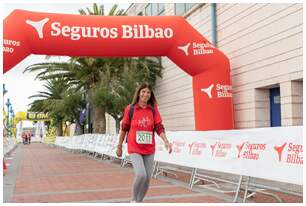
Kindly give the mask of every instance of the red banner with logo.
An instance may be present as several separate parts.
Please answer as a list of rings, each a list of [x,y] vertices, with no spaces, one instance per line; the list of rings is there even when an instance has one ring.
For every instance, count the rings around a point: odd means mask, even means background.
[[[196,130],[234,129],[232,98],[232,91],[230,77],[230,67],[228,58],[216,48],[186,21],[183,17],[175,16],[94,16],[64,14],[42,13],[19,10],[14,10],[4,21],[3,43],[4,65],[4,73],[11,69],[30,54],[38,54],[72,56],[108,57],[145,56],[167,56],[184,71],[193,77],[193,86],[195,125]]]

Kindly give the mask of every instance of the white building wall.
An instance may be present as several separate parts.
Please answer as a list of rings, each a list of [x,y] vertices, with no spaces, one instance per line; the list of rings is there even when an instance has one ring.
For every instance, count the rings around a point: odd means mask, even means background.
[[[303,98],[301,95],[303,92],[303,86],[302,81],[283,81],[280,86],[282,91],[281,95],[281,99],[282,117],[282,126],[298,125],[302,125],[303,123]]]
[[[231,70],[233,89],[233,96],[235,111],[235,123],[237,128],[258,127],[269,126],[269,109],[268,88],[281,85],[288,81],[288,86],[281,86],[281,98],[285,98],[282,93],[286,91],[292,80],[302,79],[302,25],[302,4],[218,4],[217,15],[218,27],[218,47],[229,57],[231,64]],[[288,119],[281,125],[295,125],[298,121],[287,120],[295,117],[286,114],[287,106],[282,104],[282,119]],[[298,108],[302,107],[302,104],[292,106]],[[258,95],[259,90],[266,94]]]
[[[303,74],[302,62],[303,52],[302,36],[303,32],[302,4],[217,4],[217,39],[218,48],[226,54],[230,60],[233,89],[233,97],[236,128],[266,127],[270,125],[269,88],[279,86],[281,90],[281,105],[282,125],[302,125],[302,96]],[[163,57],[162,62],[164,67],[163,78],[157,80],[156,92],[159,108],[167,130],[195,130],[192,88],[192,78],[181,70],[169,58]],[[196,4],[185,16],[186,20],[206,38],[211,42],[211,17],[210,4]],[[146,4],[134,4],[128,10],[127,15],[136,15],[145,9]],[[174,3],[165,4],[165,15],[175,15]]]

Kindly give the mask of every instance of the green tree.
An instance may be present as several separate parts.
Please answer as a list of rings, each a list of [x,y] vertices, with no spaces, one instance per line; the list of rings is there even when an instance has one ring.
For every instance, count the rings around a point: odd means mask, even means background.
[[[38,94],[30,96],[29,98],[41,98],[32,102],[30,105],[31,106],[30,111],[39,112],[43,112],[48,113],[50,117],[53,121],[57,128],[58,136],[62,136],[62,123],[64,119],[64,114],[60,111],[62,111],[62,97],[64,92],[68,89],[68,85],[64,83],[65,82],[61,79],[54,79],[52,80],[48,80],[44,86],[46,90],[47,91],[39,91]]]
[[[52,123],[57,127],[57,132],[58,136],[63,136],[62,125],[64,121],[74,122],[74,120],[78,120],[78,116],[81,109],[84,104],[81,97],[81,93],[76,91],[70,85],[64,78],[55,78],[47,81],[44,85],[45,91],[39,91],[38,94],[30,96],[29,98],[40,98],[33,101],[30,105],[31,106],[29,110],[35,112],[43,112],[48,113],[50,118],[52,119]],[[75,122],[78,124],[80,122]]]
[[[97,87],[98,83],[102,81],[107,81],[107,79],[111,79],[120,73],[119,68],[113,67],[114,59],[100,58],[94,58],[72,57],[66,62],[44,62],[31,65],[25,69],[25,72],[39,72],[36,77],[41,80],[48,80],[61,77],[65,79],[70,84],[75,86],[76,90],[83,90],[86,95],[87,93],[87,99],[93,107],[94,114],[93,121],[93,125],[94,133],[105,133],[106,127],[105,112],[105,108],[101,106],[95,106],[92,102],[92,94],[93,90]],[[109,78],[105,78],[105,76],[109,76]]]
[[[100,5],[99,7],[96,3],[93,3],[93,7],[92,9],[87,7],[85,11],[85,9],[79,9],[79,13],[82,15],[93,15],[104,16],[105,11],[104,9],[104,5]],[[124,10],[125,9],[118,9],[118,4],[114,4],[110,10],[108,14],[108,16],[121,16],[125,15]]]
[[[84,108],[86,103],[85,102],[84,98],[81,96],[83,96],[82,92],[78,91],[77,92],[74,88],[70,88],[70,89],[66,91],[64,96],[63,99],[63,106],[65,117],[65,121],[68,121],[76,124],[76,129],[75,134],[78,135],[82,134],[82,129],[81,131],[82,123],[79,119],[80,111],[81,113],[82,108]]]
[[[90,88],[88,92],[88,99],[94,111],[93,116],[93,132],[96,133],[105,133],[106,131],[106,121],[105,117],[106,109],[103,105],[95,104],[92,103],[93,95],[93,93],[96,88],[96,84],[92,85],[90,85]],[[100,68],[100,72],[98,75],[94,75],[94,77],[98,77],[100,79],[94,83],[100,82],[101,78],[105,75],[109,74],[106,72],[110,72],[115,75],[119,71],[113,71],[117,69],[115,69],[111,71],[111,62],[113,62],[113,59],[106,58],[100,59],[102,58],[98,58],[94,59],[93,65],[96,65],[98,69],[99,68]],[[79,12],[82,15],[95,15],[104,16],[105,12],[104,7],[103,5],[98,6],[95,2],[92,9],[88,8],[84,9],[80,9]],[[115,4],[110,10],[108,14],[108,16],[125,16],[124,9],[118,9],[118,4]],[[103,83],[107,83],[109,82],[105,82]],[[106,81],[108,80],[103,80]]]
[[[117,133],[119,132],[120,122],[123,117],[123,112],[125,107],[132,102],[133,95],[136,88],[139,84],[145,81],[150,83],[154,88],[157,77],[162,77],[162,72],[161,74],[163,68],[161,64],[160,58],[153,57],[149,58],[142,58],[121,58],[115,63],[118,63],[117,68],[123,67],[120,74],[112,78],[109,77],[110,81],[101,81],[97,88],[94,92],[93,96],[93,100],[94,104],[105,108],[107,113],[111,115],[115,119],[116,125],[116,129]]]

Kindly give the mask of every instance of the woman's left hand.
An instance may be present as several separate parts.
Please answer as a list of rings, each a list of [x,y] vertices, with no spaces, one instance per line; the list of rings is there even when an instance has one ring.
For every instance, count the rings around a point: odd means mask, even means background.
[[[165,144],[166,149],[169,153],[170,155],[172,152],[172,144],[169,143],[169,141],[166,141]]]

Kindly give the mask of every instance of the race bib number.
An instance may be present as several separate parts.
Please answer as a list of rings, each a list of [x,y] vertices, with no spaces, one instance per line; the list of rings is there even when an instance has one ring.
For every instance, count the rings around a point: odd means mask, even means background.
[[[136,131],[136,142],[139,144],[152,144],[152,137],[153,132],[145,131]]]

